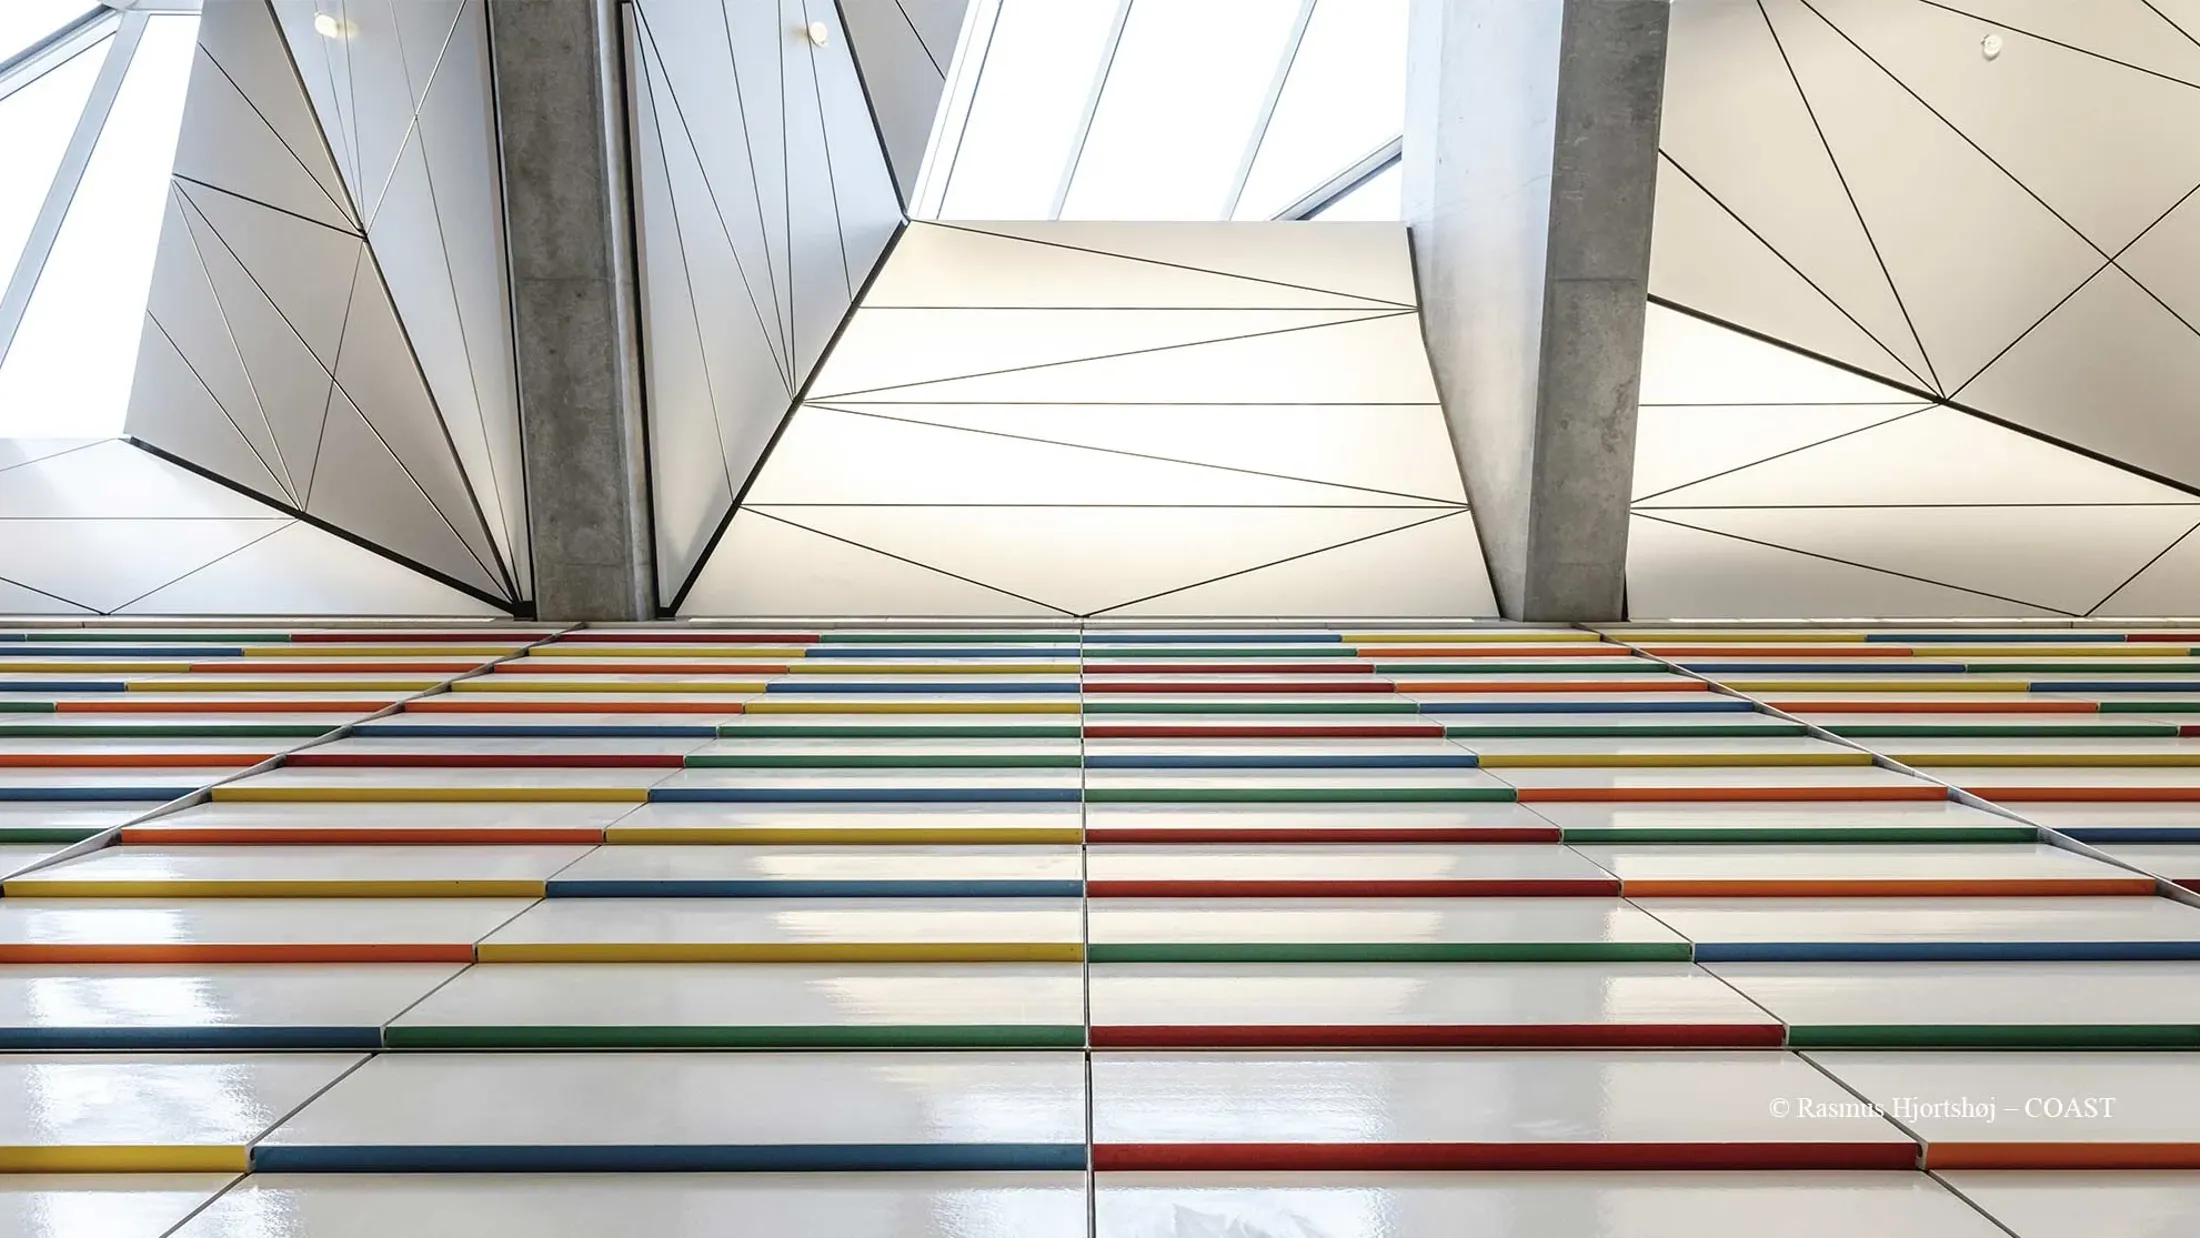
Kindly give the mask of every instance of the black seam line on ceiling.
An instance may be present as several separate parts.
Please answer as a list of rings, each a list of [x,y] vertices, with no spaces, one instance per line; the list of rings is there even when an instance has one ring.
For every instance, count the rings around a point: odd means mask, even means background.
[[[340,368],[344,342],[347,335],[354,300],[347,295],[334,357],[329,371],[330,381],[317,431],[312,464],[308,473],[305,502],[300,506],[309,506],[325,443],[327,425],[333,412],[335,401],[341,393],[333,378],[334,368]],[[363,243],[359,252],[355,253],[353,270],[347,278],[347,288],[356,286],[360,266],[365,260]]]
[[[912,205],[904,191],[897,166],[887,142],[867,75],[842,0],[831,0],[839,28],[848,47],[848,57],[881,159],[887,171],[901,215],[906,220]],[[910,169],[911,189],[913,190],[918,169]],[[942,82],[944,88],[944,74],[940,74]],[[923,152],[919,151],[920,165]],[[933,69],[938,72],[936,62]],[[935,111],[939,103],[935,100]],[[909,19],[903,14],[904,22]]]
[[[1818,552],[1803,550],[1725,531],[1704,528],[1666,517],[1636,511],[1634,517],[1776,550],[1965,593],[2011,604],[2049,611],[2055,614],[2073,618],[2078,617],[2076,613],[2061,608],[1957,585],[1887,568],[1873,566]]]
[[[1927,385],[1937,391],[1942,385],[1935,366],[1888,266],[1827,136],[1774,23],[1762,0],[1755,0],[1762,20],[1824,152],[1879,269],[1881,276],[1898,308],[1927,369]]]
[[[2091,617],[2163,559],[2200,529],[2200,522],[2196,522],[2122,581],[2106,593],[2100,600],[2084,612],[2084,617]]]
[[[792,502],[764,501],[750,505],[760,509],[807,509],[870,508],[923,510],[1022,509],[1111,510],[1162,510],[1199,511],[1208,510],[1361,511],[1391,510],[1417,512],[1441,511],[1456,512],[1472,510],[1469,504],[1382,503],[1130,503],[1084,502],[1077,503],[1011,502]]]
[[[340,216],[351,217],[313,170],[275,127],[258,105],[214,55],[201,43],[198,49],[259,121],[269,136],[273,138]],[[273,32],[279,43],[283,37],[278,30]],[[309,108],[307,115],[309,120],[313,119]]]
[[[949,375],[819,396],[818,400],[843,400],[847,397],[936,386],[951,383],[1030,372],[1098,361],[1106,361],[1306,331],[1412,316],[1415,311],[1339,311],[1359,315],[1330,322],[1298,325],[1216,338],[1175,343],[1099,355],[1078,357],[980,372]],[[923,401],[944,404],[959,402],[951,399]]]
[[[940,179],[939,204],[943,209],[953,187],[956,165],[967,137],[971,118],[977,110],[976,105],[985,80],[985,72],[1004,6],[996,5],[973,73],[971,87],[956,134],[955,142],[949,153],[947,166]],[[947,101],[943,82],[943,107]]]
[[[10,585],[54,600],[91,615],[103,615],[107,613],[96,607],[90,606],[44,589],[29,585],[12,577],[0,576],[0,584]]]
[[[1649,303],[1689,316],[1916,396],[1920,401],[1955,409],[2004,428],[2178,491],[2200,497],[2200,486],[2118,459],[1956,400],[1887,380],[1847,363],[1717,316],[1653,294],[1648,299]]]
[[[359,126],[360,109],[357,82],[360,74],[356,73],[349,54],[351,44],[348,39],[332,40],[323,39],[324,47],[339,50],[344,68],[344,92],[349,105],[343,118],[349,133],[348,147],[351,153],[354,176],[352,191],[355,196],[355,214],[364,229],[369,212],[363,198],[366,188],[366,170]],[[348,21],[349,0],[339,0],[340,11]],[[331,64],[332,89],[335,70]]]
[[[0,465],[0,473],[3,473],[84,450],[110,440],[102,439],[93,439],[74,446],[9,464]]]
[[[685,231],[671,183],[670,163],[647,52],[642,50],[638,7],[634,44],[642,59],[641,71],[636,77],[638,97],[647,109],[650,130],[657,148],[659,169],[664,178],[672,242],[680,258],[676,273],[684,292],[689,322],[695,329],[695,363],[704,385],[711,429],[729,494],[735,486],[720,417],[719,399],[705,343],[701,315],[694,288],[694,267],[689,258]],[[774,375],[784,383],[783,364],[736,252],[734,261],[767,355],[771,359]],[[646,351],[654,334],[647,326],[646,305],[643,314],[643,343]],[[645,227],[640,208],[633,212],[638,226]],[[641,266],[637,247],[637,270]],[[673,351],[667,344],[661,351]]]
[[[1117,252],[1016,234],[1000,232],[953,222],[922,221],[928,226],[985,236],[1007,241],[1059,249],[1246,282],[1342,298],[1363,303],[1367,307],[1411,311],[1418,311],[1417,305],[1270,278],[1208,268],[1151,257]],[[1232,308],[1256,309],[1268,307],[1248,306]],[[1355,307],[1345,306],[1324,308],[1351,309]]]
[[[1424,519],[1278,559],[1094,610],[1080,617],[1092,618],[1182,592],[1227,580],[1420,527],[1464,514],[1462,509],[1439,513]]]
[[[1677,410],[1743,408],[1790,408],[1907,406],[1921,401],[1906,399],[1899,401],[1886,400],[1878,401],[1782,401],[1778,400],[1764,401],[1640,402],[1637,407]]]
[[[904,304],[866,305],[865,310],[875,313],[904,312],[966,312],[979,313],[1002,312],[1045,314],[1094,312],[1163,314],[1179,312],[1209,314],[1223,313],[1254,314],[1335,314],[1395,312],[1382,307],[1344,306],[1175,305],[1082,304],[1078,305]]]
[[[371,267],[375,285],[387,307],[430,413],[460,487],[492,560],[484,562],[456,523],[430,496],[411,468],[388,443],[363,406],[351,398],[347,387],[345,394],[360,415],[443,521],[450,526],[462,547],[491,576],[501,581],[509,596],[519,596],[515,578],[492,532],[472,480],[456,447],[455,440],[434,389],[428,379],[412,339],[411,329],[399,311],[373,244],[364,245],[365,263]],[[357,295],[356,276],[353,295]]]
[[[647,83],[662,81],[664,99],[693,160],[748,301],[784,388],[793,388],[792,338],[783,337],[779,313],[777,280],[764,218],[753,150],[747,129],[738,71],[734,75],[737,115],[741,121],[744,158],[748,168],[751,196],[757,210],[757,243],[762,252],[773,311],[768,321],[717,194],[717,189],[704,165],[698,142],[685,117],[651,26],[639,2],[634,9],[638,31],[637,44],[643,55],[643,80],[656,130],[659,160],[666,181],[666,197],[674,218],[675,229],[679,229],[679,196],[672,184],[671,163],[664,139],[665,108],[659,104],[658,92]],[[688,266],[690,296],[693,300],[692,265]],[[686,246],[682,230],[680,246],[685,264]]]
[[[148,307],[146,318],[200,386],[209,401],[231,427],[238,439],[256,459],[279,491],[283,486],[271,468],[199,371],[155,313]],[[240,483],[239,488],[260,498],[272,499],[255,488],[245,487]]]
[[[1066,617],[1075,617],[1073,612],[958,573],[868,545],[843,536],[830,533],[780,517],[759,509],[751,508],[747,511],[757,516],[871,553],[950,578],[1033,605]]]
[[[351,179],[347,180],[330,136],[331,132],[343,132],[344,118],[341,114],[333,118],[336,125],[320,115],[320,109],[306,83],[303,71],[272,7],[273,0],[262,0],[260,7],[277,43],[285,51],[284,60],[314,128],[330,166],[337,173],[338,187],[346,199],[339,203],[340,213],[363,231],[364,225],[361,210],[350,200],[351,183],[359,178],[356,148],[356,126],[351,126],[351,141],[346,145],[351,154]],[[332,93],[331,108],[335,107],[336,72],[332,55],[337,49],[333,46],[342,40],[316,39]],[[345,54],[347,95],[350,92],[348,50]]]
[[[842,277],[843,294],[852,298],[854,282],[848,268],[848,249],[838,183],[838,170],[833,157],[833,147],[819,74],[819,49],[806,38],[797,43],[803,63],[808,67],[812,97],[816,112],[819,143],[826,166],[826,180],[840,259],[837,267]],[[893,180],[891,163],[881,147],[878,158],[888,180]],[[809,0],[803,0],[803,15],[813,21]],[[836,20],[839,16],[837,0],[832,0]],[[844,23],[841,29],[843,43],[847,38]],[[864,90],[858,74],[858,94]],[[850,44],[849,60],[853,63],[853,52]],[[898,209],[899,199],[897,190],[896,201]]]
[[[981,435],[1080,451],[1086,451],[1324,487],[1399,498],[1420,499],[1432,504],[1464,507],[1464,502],[1373,487],[1308,478],[1256,469],[1195,461],[1124,449],[1065,442],[1003,431],[974,428],[862,410],[835,407],[829,402],[817,401],[809,406],[850,415],[955,432]]]
[[[487,486],[499,518],[495,525],[486,528],[491,546],[498,548],[507,586],[515,596],[519,596],[516,555],[525,532],[515,537],[512,525],[513,511],[505,502],[483,394],[478,382],[489,366],[477,363],[451,259],[451,243],[444,227],[442,206],[436,188],[436,179],[426,146],[425,125],[416,112],[414,123],[421,167],[449,294],[452,317],[467,370],[467,386],[474,397],[474,427],[479,433]],[[419,93],[424,103],[465,19],[463,8],[457,12]],[[509,372],[515,394],[517,388],[516,351]],[[501,531],[513,543],[509,549],[500,546],[496,534]],[[515,436],[518,428],[516,398],[512,411]],[[458,457],[459,470],[470,477],[463,457]],[[519,506],[524,507],[523,483]],[[487,527],[486,512],[481,512],[484,523]],[[398,39],[402,56],[402,38]],[[456,455],[455,436],[452,445]]]
[[[2200,88],[2200,83],[2181,78],[2172,74],[2152,69],[1993,18],[1981,16],[1940,0],[1917,0],[1922,4],[1962,17],[2006,30],[2129,70],[2191,88]]]
[[[501,598],[477,586],[383,546],[303,510],[265,497],[211,470],[131,435],[125,435],[122,440],[160,459],[268,506],[283,514],[373,553],[467,596],[520,618],[527,608],[507,598]]]
[[[2200,192],[2200,184],[2181,196],[2137,234],[2124,244],[2099,267],[2036,319],[1952,392],[1951,396],[1959,395],[2046,322],[2067,303],[2110,269],[2114,269],[2164,309],[2189,331],[2200,334],[2200,330],[2156,294],[2120,263],[2122,256],[2143,240],[2196,194]]]
[[[1911,367],[1868,327],[1744,219],[1697,177],[1661,148],[1657,154],[1698,189],[1711,203],[1728,216],[1818,295],[1853,325],[1903,371],[1920,383],[1933,385],[1932,380],[1918,373]]]
[[[919,48],[924,54],[936,74],[940,76],[944,83],[945,69],[924,39],[922,33],[899,0],[892,0],[895,9],[909,29]],[[844,20],[842,24],[846,29],[846,24]],[[835,0],[836,6],[840,0]]]
[[[1830,443],[1914,417],[1934,406],[1934,404],[1904,412],[1894,413],[1884,419],[1781,451],[1644,495],[1629,499],[1630,505],[1637,505],[1699,485]]]
[[[245,363],[235,329],[230,321],[218,287],[212,279],[206,251],[201,245],[196,231],[191,225],[191,217],[197,213],[187,196],[172,184],[169,191],[178,199],[178,212],[184,226],[185,237],[205,285],[214,310],[213,316],[219,323],[239,373],[243,376],[256,413],[266,430],[268,444],[274,455],[277,469],[272,470],[286,498],[295,503],[300,501],[297,487],[252,373],[252,367]],[[241,268],[242,262],[217,235],[216,240]],[[267,457],[261,456],[263,466]]]
[[[11,523],[194,523],[218,523],[260,519],[269,520],[281,520],[289,518],[276,514],[258,517],[246,516],[176,516],[170,515],[148,516],[0,516],[0,525]]]
[[[1441,408],[1441,403],[1433,401],[1299,401],[1277,400],[1246,401],[1126,400],[1082,401],[1054,399],[1050,400],[923,400],[869,401],[830,397],[820,397],[841,405],[873,405],[881,407],[944,405],[980,407],[1075,408],[1106,407],[1164,408]]]
[[[909,224],[901,222],[882,248],[861,287],[840,318],[816,362],[790,400],[746,476],[734,492],[726,510],[669,602],[661,608],[662,617],[674,617],[707,566],[717,547],[773,453],[794,416],[808,398],[810,386],[829,363],[842,338],[876,279],[890,262]]]
[[[242,256],[235,249],[223,232],[204,211],[189,190],[182,190],[179,195],[181,202],[204,223],[207,229],[243,272],[260,296],[276,314],[318,367],[334,379],[334,366],[321,361],[319,353],[282,309]],[[354,251],[354,269],[349,278],[356,282],[358,262],[363,261],[363,253]],[[348,325],[351,299],[346,296],[344,322]],[[339,233],[355,241],[363,251],[366,246],[362,240],[347,233]],[[340,334],[336,346],[340,353],[342,340]]]
[[[465,11],[463,4],[453,10],[453,25],[444,33],[421,86],[416,92],[412,90],[401,25],[393,22],[391,30],[398,51],[400,75],[405,80],[407,91],[408,120],[390,167],[376,195],[376,214],[378,214],[395,182],[404,151],[414,144],[422,129],[421,111]],[[424,144],[421,152],[424,166],[426,158]]]
[[[175,172],[172,177],[177,181],[222,193],[227,196],[363,242],[365,238],[363,233],[340,227],[239,192]]]
[[[104,613],[116,614],[142,601],[254,546],[290,526],[289,522],[270,517],[266,520],[275,526],[242,544],[180,574],[117,605]]]
[[[2139,0],[2143,5],[2151,11],[2174,31],[2196,46],[2200,48],[2200,37],[2184,28],[2180,23],[2163,12],[2153,0]]]

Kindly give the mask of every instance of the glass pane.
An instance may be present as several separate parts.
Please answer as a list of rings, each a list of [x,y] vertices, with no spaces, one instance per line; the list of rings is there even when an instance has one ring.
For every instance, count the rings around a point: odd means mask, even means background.
[[[1299,8],[1298,0],[1140,0],[1134,3],[1062,214],[1063,218],[1175,220],[1221,219],[1260,112],[1286,53]]]
[[[1049,218],[1071,144],[1097,76],[1118,0],[1003,0],[985,56],[968,118],[952,160],[940,215],[951,220]]]
[[[1396,221],[1402,217],[1402,162],[1393,164],[1309,218],[1327,221]]]
[[[113,435],[122,429],[195,42],[196,15],[152,15],[0,373],[0,434],[85,437]]]
[[[72,24],[95,7],[84,0],[5,0],[0,5],[0,63],[4,63],[61,29]]]
[[[7,170],[0,178],[0,286],[5,284],[44,202],[50,182],[75,129],[82,110],[112,40],[108,38],[84,50],[0,100],[0,168]]]
[[[1399,136],[1404,127],[1407,0],[1320,0],[1310,21],[1234,216],[1243,219],[1271,219],[1319,186]]]

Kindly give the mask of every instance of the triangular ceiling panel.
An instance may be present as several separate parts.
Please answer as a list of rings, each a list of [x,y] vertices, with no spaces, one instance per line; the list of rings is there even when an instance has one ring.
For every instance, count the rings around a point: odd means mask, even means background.
[[[1648,505],[1655,507],[1775,506],[1796,507],[1979,505],[2042,506],[2060,505],[2193,504],[2200,519],[2200,497],[1948,407],[1936,407],[1663,493]]]
[[[315,516],[356,532],[373,543],[488,593],[503,595],[503,585],[486,566],[475,558],[452,525],[454,521],[432,504],[369,422],[339,388],[324,428],[323,461],[307,511]]]
[[[344,219],[342,225],[356,231],[360,225],[340,174],[306,95],[302,93],[281,32],[268,6],[251,0],[232,0],[202,6],[197,35],[202,54],[211,58],[226,79],[248,100],[254,113],[274,133]],[[183,133],[193,132],[187,122]]]
[[[496,608],[311,525],[295,521],[241,549],[143,597],[117,612],[126,614],[188,614],[499,615]]]
[[[1186,463],[1154,456],[1064,445],[810,406],[798,411],[745,501],[754,504],[1161,504],[1303,506],[1436,505],[1434,500],[1417,500],[1299,479]]]
[[[0,474],[21,466],[42,459],[83,449],[104,440],[99,439],[31,438],[0,437]]]
[[[2186,322],[2200,327],[2200,191],[2195,192],[2116,258],[2119,268]]]
[[[1032,438],[1054,443],[1166,457],[1181,462],[1252,471],[1384,492],[1398,497],[1464,504],[1467,499],[1437,405],[1179,405],[879,404],[835,402],[847,411],[878,413],[904,420]]]
[[[1701,529],[2070,614],[2084,614],[2192,526],[2195,509],[2183,506],[2093,507],[2037,507],[1663,509],[1647,514]]]
[[[1497,606],[1486,575],[1430,570],[1436,564],[1480,563],[1481,551],[1471,515],[1459,512],[1106,611],[1111,616],[1275,615],[1480,617],[1497,615]]]
[[[53,455],[0,471],[0,519],[70,516],[139,519],[171,518],[181,513],[193,518],[248,519],[273,517],[278,513],[256,499],[160,459],[120,439],[106,439],[78,450]]]
[[[98,613],[74,603],[0,578],[0,615],[43,615],[64,614],[85,615]]]
[[[1846,331],[1794,341],[1877,369],[1886,362],[1865,360],[1883,347],[1901,359],[1901,373],[1929,389],[1929,372],[1880,262],[1762,9],[1752,0],[1742,3],[1684,3],[1673,9],[1660,146],[1686,177],[1676,177],[1668,167],[1659,177],[1652,292],[1695,305],[1690,295],[1669,289],[1723,278],[1716,265],[1730,241],[1711,250],[1668,253],[1668,212],[1694,205],[1673,200],[1675,181],[1693,178],[1778,254],[1855,319],[1858,329],[1877,340],[1858,356],[1840,345]]]
[[[2191,4],[2194,0],[2099,0],[2073,5],[2066,0],[1948,0],[1947,8],[2044,39],[2049,39],[2116,61],[2200,86],[2200,39],[2181,31],[2166,13],[2180,3]]]
[[[2193,415],[2193,392],[2200,391],[2200,337],[2115,268],[2100,273],[1962,392],[1963,401],[2058,439],[2200,487],[2200,418]]]
[[[863,393],[867,402],[1050,402],[1069,389],[1096,403],[1429,403],[1436,400],[1415,314],[1398,313],[1344,322],[1274,329],[1259,334],[1048,366],[896,387],[889,391]]]
[[[816,365],[872,267],[902,221],[901,204],[843,33],[835,28],[834,6],[808,6],[792,4],[798,23],[805,14],[828,30],[824,46],[805,38],[793,42],[794,54],[784,63],[788,81],[784,113],[789,201],[797,205],[788,210],[796,374],[806,374]]]
[[[796,526],[752,510],[735,515],[712,558],[698,578],[687,603],[695,613],[792,616],[881,614],[879,603],[890,600],[895,616],[1055,616],[1059,611]]]
[[[202,49],[193,71],[173,167],[176,176],[221,187],[250,199],[342,230],[356,227],[339,201],[315,176],[306,159],[316,157],[311,148],[303,155],[291,149]],[[211,5],[217,11],[252,7],[242,3]]]
[[[1043,243],[1071,246],[1315,291],[1371,299],[1406,309],[1417,304],[1411,258],[1404,231],[1395,224],[1234,221],[1229,223],[1127,223],[1108,221],[984,221],[957,225]]]
[[[967,0],[893,0],[923,43],[927,55],[943,74],[951,67],[969,6]]]
[[[334,368],[350,298],[350,288],[365,247],[358,237],[263,208],[217,189],[182,182],[177,188],[196,216],[245,267],[262,295],[273,302],[283,319],[326,368]]]
[[[1285,508],[904,507],[882,506],[778,509],[760,505],[759,511],[800,522],[811,529],[1073,613],[1088,614],[1430,519],[1428,509],[1362,508],[1289,509]]]
[[[1645,406],[1639,410],[1633,492],[1638,503],[1708,479],[1917,413],[1924,405],[1777,405]]]
[[[1917,403],[1917,397],[1803,355],[1799,352],[1654,304],[1647,309],[1640,399],[1643,404],[1700,405]]]
[[[810,398],[828,400],[930,384],[936,389],[955,382],[1101,358],[1118,358],[1126,362],[1189,346],[1365,320],[1371,311],[1229,310],[1056,310],[1025,312],[986,309],[876,310],[865,307],[851,320],[833,357],[820,372]]]
[[[843,0],[839,7],[846,19],[848,36],[877,120],[902,202],[911,201],[944,89],[944,77],[948,62],[928,47],[918,26],[899,0]],[[952,12],[952,25],[958,29],[966,0],[943,0],[934,7]],[[950,34],[948,56],[953,51]]]
[[[322,36],[314,26],[317,16],[339,23],[347,20],[344,13],[345,0],[272,0],[278,23],[320,127],[349,192],[354,213],[364,217],[358,187],[361,181],[355,117],[357,99],[352,86],[347,40]]]
[[[1980,25],[1975,19],[1912,0],[1814,0],[1816,10],[2050,207],[2107,253],[2120,249],[2200,182],[2200,144],[2189,139],[2200,127],[2200,87],[2142,72],[2038,38],[2011,34],[1991,61],[1980,53]],[[2085,8],[2106,10],[2111,24],[2132,14],[2113,0],[2089,0]],[[2176,37],[2165,29],[2159,33],[2165,43]]]
[[[10,519],[0,531],[0,578],[103,612],[118,608],[281,528],[288,521],[271,511],[266,519]]]
[[[2099,267],[2101,255],[1800,0],[1765,0],[1765,6],[1804,90],[1914,324],[1943,390],[1955,390]]]
[[[1666,163],[1659,173],[1650,283],[1653,294],[1721,319],[1740,322],[1798,346],[1909,385],[1931,389],[1931,379],[1913,347],[1902,350],[1912,360],[1906,365],[1887,344],[1875,338],[1690,180]],[[1887,342],[1901,346],[1905,337],[1889,335]]]
[[[2105,616],[2200,616],[2200,534],[2200,519],[2194,527],[2172,547],[2099,604],[2094,613]]]
[[[1628,553],[1628,599],[1630,615],[1637,618],[1732,618],[1863,617],[1912,618],[1943,617],[2049,617],[2052,610],[1737,539],[1638,515],[1631,523]]]
[[[474,560],[483,565],[496,564],[496,552],[396,314],[372,261],[362,264],[353,288],[352,305],[336,376],[342,394],[374,428],[377,438],[397,457],[424,496],[455,529]],[[464,579],[459,564],[422,560]],[[411,497],[397,490],[384,499],[391,504],[408,504]]]
[[[866,307],[990,306],[1004,308],[1274,308],[1372,310],[1396,308],[1381,301],[984,231],[969,226],[914,222],[896,248],[895,259],[872,286],[865,300]]]
[[[158,349],[151,349],[155,383],[135,381],[128,425],[130,433],[279,501],[297,501],[267,421],[258,402],[227,321],[216,298],[197,237],[178,196],[171,189],[147,311],[149,330],[158,332],[183,368],[181,376]],[[211,399],[201,403],[189,388],[198,387]]]

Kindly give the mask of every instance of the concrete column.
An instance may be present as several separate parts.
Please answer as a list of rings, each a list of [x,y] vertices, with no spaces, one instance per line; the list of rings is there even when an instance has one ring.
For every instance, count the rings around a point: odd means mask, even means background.
[[[616,0],[490,0],[488,9],[499,133],[535,598],[538,616],[555,620],[631,620],[655,618],[657,605],[641,393],[636,289],[627,171],[623,39]]]
[[[1668,21],[1668,0],[1413,0],[1404,155],[1404,216],[1412,227],[1425,337],[1501,608],[1512,619],[1591,622],[1623,618],[1626,539]]]

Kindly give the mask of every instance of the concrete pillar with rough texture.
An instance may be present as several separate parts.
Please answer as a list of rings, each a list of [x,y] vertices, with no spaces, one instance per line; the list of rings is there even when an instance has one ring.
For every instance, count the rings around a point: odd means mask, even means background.
[[[1624,615],[1624,567],[1668,21],[1668,0],[1413,0],[1404,145],[1404,213],[1412,232],[1428,348],[1501,608],[1511,618],[1544,621],[1608,621]]]
[[[616,0],[489,0],[489,17],[502,168],[534,588],[538,616],[553,620],[637,620],[656,616],[627,161],[621,30]]]

